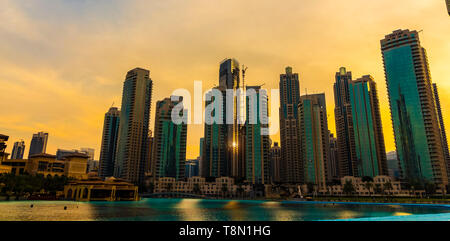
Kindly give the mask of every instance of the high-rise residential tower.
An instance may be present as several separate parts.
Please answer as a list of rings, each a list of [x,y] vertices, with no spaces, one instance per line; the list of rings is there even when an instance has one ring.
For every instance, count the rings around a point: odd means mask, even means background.
[[[435,101],[436,109],[438,117],[439,125],[441,136],[441,140],[445,159],[447,167],[447,173],[450,173],[450,157],[448,143],[445,126],[444,123],[443,115],[438,90],[437,84],[433,82],[433,90]]]
[[[260,86],[247,86],[246,114],[247,118],[245,125],[245,171],[246,169],[245,177],[248,182],[254,184],[270,184],[270,139],[267,131],[268,125],[268,97],[265,91],[262,91]]]
[[[117,144],[117,140],[119,132],[120,114],[120,110],[116,107],[111,107],[107,113],[106,111],[105,118],[103,125],[102,146],[100,152],[100,160],[99,177],[110,177],[114,175],[114,164],[116,153]]]
[[[172,119],[172,112],[177,105],[182,105],[182,97],[175,97],[179,100],[174,100],[170,98],[165,98],[164,100],[158,101],[156,105],[155,122],[153,147],[152,156],[152,166],[151,164],[153,178],[170,177],[176,178],[178,180],[185,177],[186,150],[187,132],[187,125],[185,122],[179,123],[175,123]],[[184,111],[182,107],[179,111]]]
[[[282,157],[281,158],[281,178],[283,183],[301,183],[303,180],[303,169],[301,159],[298,120],[297,110],[300,99],[299,82],[298,73],[293,73],[291,67],[286,67],[286,73],[280,75],[280,112],[279,110],[280,118],[280,128],[281,150]]]
[[[118,136],[118,141],[114,165],[114,176],[119,177],[136,184],[141,184],[144,178],[146,153],[147,153],[147,140],[148,136],[150,112],[152,95],[152,87],[153,83],[150,77],[150,71],[140,68],[136,68],[127,73],[123,88],[122,103]]]
[[[46,151],[47,144],[48,138],[49,133],[40,132],[38,133],[33,135],[30,145],[29,153],[28,157],[31,157],[32,155],[45,153]]]
[[[349,82],[349,89],[350,101],[352,110],[354,138],[354,143],[356,158],[356,167],[357,171],[356,176],[363,177],[368,176],[373,177],[381,175],[388,175],[385,146],[378,97],[376,84],[370,74],[356,80]]]
[[[0,134],[0,162],[2,162],[7,159],[8,155],[6,152],[6,148],[7,148],[6,142],[7,142],[9,138],[10,137],[2,134]]]
[[[354,129],[353,124],[352,109],[350,101],[349,84],[352,80],[352,73],[342,66],[339,72],[336,73],[335,78],[336,81],[334,85],[335,107],[335,115],[336,131],[338,148],[339,172],[341,177],[348,176],[357,176],[358,171],[357,169],[354,137]]]
[[[219,85],[206,94],[206,108],[214,107],[214,118],[220,122],[213,121],[212,123],[205,123],[204,144],[202,156],[201,169],[202,176],[209,177],[218,177],[227,176],[239,178],[241,177],[242,158],[240,158],[240,153],[239,148],[241,148],[239,135],[242,129],[242,124],[238,121],[241,117],[241,97],[235,94],[239,88],[240,82],[240,70],[238,61],[234,59],[226,59],[220,63],[219,76]],[[215,93],[220,93],[221,96],[216,96]],[[204,118],[211,118],[207,116]]]
[[[397,152],[402,180],[416,186],[432,182],[442,187],[448,184],[447,172],[442,145],[438,117],[436,110],[429,67],[425,49],[421,45],[418,31],[397,30],[381,39],[381,49],[383,57],[386,80]]]
[[[25,143],[22,139],[21,141],[17,142],[14,143],[13,150],[12,149],[11,159],[23,159],[25,147]]]
[[[230,168],[228,176],[239,177],[239,168],[243,165],[239,162],[243,161],[239,158],[239,134],[241,127],[239,120],[241,116],[241,97],[234,94],[232,98],[227,98],[228,93],[223,96],[224,106],[225,106],[224,115],[226,126],[226,157],[230,164],[229,163]],[[221,62],[219,72],[219,85],[229,91],[237,91],[240,86],[240,71],[239,62],[235,59],[227,59]],[[231,124],[226,118],[233,119]]]
[[[299,126],[302,158],[303,174],[305,183],[317,185],[321,189],[325,189],[327,183],[332,180],[331,172],[329,170],[329,136],[326,107],[325,94],[302,95],[298,106]]]
[[[338,181],[340,180],[339,167],[339,163],[338,156],[339,152],[338,151],[337,139],[329,130],[329,156],[330,162],[329,171],[333,181]]]
[[[200,172],[203,177],[221,177],[230,175],[230,162],[227,158],[227,127],[224,123],[224,114],[225,104],[223,100],[213,93],[219,93],[223,96],[226,92],[225,87],[219,86],[206,93],[206,98],[205,105],[206,109],[211,108],[215,109],[213,115],[217,120],[221,120],[220,124],[211,117],[205,116],[206,122],[205,120],[204,136],[201,168]]]
[[[120,113],[119,109],[115,107],[111,107],[105,115],[103,129],[101,149],[100,153],[99,166],[99,177],[110,177],[114,175],[114,166],[118,135],[119,126],[120,120]]]
[[[280,183],[281,181],[281,176],[280,172],[281,166],[281,147],[280,147],[278,142],[275,142],[273,146],[272,146],[270,150],[271,169],[271,173],[270,175],[272,184],[273,183]]]

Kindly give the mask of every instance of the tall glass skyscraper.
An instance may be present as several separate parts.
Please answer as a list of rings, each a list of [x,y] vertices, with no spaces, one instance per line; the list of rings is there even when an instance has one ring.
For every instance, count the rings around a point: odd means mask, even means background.
[[[448,184],[447,171],[444,158],[439,126],[431,82],[431,78],[425,49],[421,46],[418,31],[397,30],[381,39],[381,48],[390,103],[391,114],[401,175],[402,179],[413,185],[421,185],[427,182],[435,183],[442,186]]]
[[[33,135],[30,145],[29,153],[28,157],[31,157],[32,155],[45,153],[46,151],[47,144],[48,138],[49,133],[40,132],[38,133]]]
[[[204,131],[204,137],[201,170],[201,175],[204,177],[216,177],[229,176],[231,172],[230,171],[231,162],[229,161],[227,153],[228,148],[227,141],[227,125],[210,120],[208,116],[205,116],[206,119]],[[213,91],[206,93],[206,98],[211,100],[205,102],[205,108],[209,107],[214,108],[213,116],[219,120],[220,118],[224,124],[225,122],[225,117],[224,112],[225,106],[225,102],[217,99],[213,94],[214,91],[220,92],[222,96],[225,96],[227,90],[222,85],[213,89]]]
[[[11,159],[23,159],[24,152],[25,148],[25,142],[22,140],[18,142],[15,142],[13,148],[11,156]]]
[[[286,73],[280,75],[280,112],[279,110],[280,118],[280,128],[281,150],[282,157],[281,158],[281,177],[283,183],[299,183],[303,182],[303,169],[301,159],[299,133],[297,109],[300,100],[299,81],[298,73],[293,73],[291,67],[286,67]]]
[[[268,117],[268,97],[266,93],[262,91],[260,86],[247,86],[247,92],[254,92],[254,96],[247,96],[246,107],[246,112],[247,120],[245,126],[245,168],[246,172],[245,174],[247,182],[254,184],[270,184],[269,174],[270,176],[270,139],[266,132],[265,134],[263,128],[268,128],[268,119],[262,119]]]
[[[227,100],[227,91],[238,91],[240,83],[240,73],[239,62],[235,59],[226,59],[220,63],[219,76],[219,85],[213,89],[221,93],[221,100],[216,99],[212,91],[207,93],[207,98],[211,99],[205,102],[207,107],[213,104],[214,108],[214,116],[220,119],[220,123],[205,123],[204,143],[201,167],[201,175],[207,177],[220,177],[225,176],[241,178],[242,174],[242,159],[239,155],[241,146],[239,137],[242,126],[239,122],[241,115],[241,104],[240,97],[235,95],[231,98]]]
[[[326,183],[332,181],[331,173],[329,169],[330,165],[329,152],[329,134],[327,122],[327,116],[325,94],[302,95],[298,106],[299,122],[303,168],[304,182],[307,183],[317,185],[321,189],[325,189]]]
[[[154,178],[168,177],[172,177],[178,180],[185,177],[186,152],[187,130],[187,124],[183,123],[177,124],[172,121],[172,111],[174,107],[182,103],[182,97],[178,101],[174,101],[170,98],[166,98],[163,100],[157,102],[156,107],[155,122],[152,158],[152,173]]]
[[[146,153],[147,153],[147,144],[152,92],[152,86],[153,82],[150,78],[150,71],[141,68],[137,68],[128,72],[124,83],[119,127],[117,151],[115,159],[114,176],[122,178],[135,184],[141,184],[144,178]]]
[[[239,150],[240,146],[239,141],[239,133],[242,125],[238,122],[241,115],[241,105],[242,105],[240,96],[234,95],[232,103],[226,103],[230,101],[225,94],[224,97],[224,118],[226,119],[232,117],[232,123],[226,122],[226,142],[226,157],[229,162],[230,172],[227,176],[240,177],[240,172],[239,168],[243,165],[239,162],[243,161],[239,158]],[[219,72],[219,86],[229,90],[237,91],[240,87],[240,71],[239,62],[235,59],[227,59],[221,62]]]
[[[373,177],[381,175],[388,175],[384,138],[383,133],[376,84],[372,77],[369,74],[359,79],[349,82],[349,91],[352,110],[355,150],[356,158],[357,176],[363,177],[368,176]]]
[[[352,80],[352,73],[342,66],[335,76],[336,81],[334,85],[335,107],[335,114],[336,130],[338,149],[339,173],[341,177],[348,176],[357,176],[358,172],[356,160],[354,133],[352,110],[350,99],[349,86]]]
[[[439,125],[441,136],[441,140],[444,154],[444,158],[446,162],[447,170],[448,175],[450,172],[450,157],[448,143],[446,132],[443,115],[438,90],[437,84],[433,82],[433,90],[435,101],[436,109],[438,117]]]
[[[104,178],[105,177],[110,177],[114,175],[114,164],[117,144],[118,134],[120,119],[120,111],[115,107],[111,107],[105,115],[103,129],[101,149],[100,153],[99,168],[99,176]]]

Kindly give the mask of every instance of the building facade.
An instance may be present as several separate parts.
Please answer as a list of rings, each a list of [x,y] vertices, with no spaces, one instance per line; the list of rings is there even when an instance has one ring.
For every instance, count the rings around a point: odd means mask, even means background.
[[[431,182],[442,187],[448,184],[447,169],[445,163],[438,120],[431,82],[431,78],[425,49],[421,46],[418,31],[396,30],[381,40],[381,45],[392,120],[397,151],[397,156],[399,160],[402,179],[407,182],[416,186]]]
[[[266,133],[268,126],[268,97],[266,91],[262,90],[260,86],[247,86],[246,116],[247,118],[245,126],[245,171],[246,169],[245,175],[247,182],[254,184],[270,184],[270,139],[268,133]]]
[[[25,143],[22,139],[21,141],[17,142],[14,143],[13,149],[11,155],[11,159],[23,159],[25,147]]]
[[[114,176],[114,166],[118,135],[119,126],[120,122],[120,110],[116,107],[111,107],[107,113],[105,113],[103,129],[101,146],[99,164],[99,176],[103,178],[110,177]]]
[[[33,135],[30,145],[29,153],[28,156],[31,156],[37,154],[46,153],[46,150],[48,139],[49,134],[48,133],[40,132],[38,133]]]
[[[143,182],[145,170],[145,158],[147,150],[147,141],[149,126],[150,113],[153,83],[150,77],[150,71],[141,68],[137,68],[128,72],[124,83],[121,108],[117,147],[114,166],[114,176],[139,185]]]
[[[281,168],[281,147],[280,147],[278,142],[274,142],[274,145],[271,147],[270,152],[271,172],[270,176],[271,178],[271,182],[274,183],[280,183],[281,181],[281,172],[280,174]]]
[[[332,178],[329,169],[329,134],[327,120],[327,116],[325,94],[314,94],[301,96],[298,110],[299,128],[303,168],[304,183],[317,185],[321,189],[325,188],[326,184],[331,181]]]
[[[445,126],[444,122],[443,113],[441,106],[438,90],[437,84],[433,82],[433,92],[435,100],[436,109],[438,117],[439,125],[441,136],[442,147],[443,149],[444,154],[444,158],[446,162],[447,169],[447,173],[450,173],[450,157],[448,143]]]
[[[286,67],[286,73],[280,75],[280,81],[279,85],[280,91],[280,124],[281,156],[281,178],[283,183],[299,183],[303,182],[303,169],[301,159],[299,133],[297,108],[300,100],[299,81],[298,73],[293,73],[291,67]]]
[[[335,114],[336,130],[338,149],[339,171],[340,177],[347,176],[356,176],[358,172],[356,160],[354,133],[352,110],[350,99],[349,84],[352,80],[352,73],[342,66],[339,72],[336,73],[335,78],[336,81],[334,85],[335,107]]]
[[[336,182],[338,181],[340,177],[339,170],[339,154],[337,142],[337,138],[335,137],[334,137],[333,133],[329,132],[329,155],[330,163],[329,170],[333,181]]]
[[[388,175],[384,137],[383,132],[376,84],[370,74],[356,80],[349,82],[349,88],[350,102],[352,110],[352,118],[354,134],[354,143],[356,158],[356,166],[357,172],[355,176],[361,177],[368,176],[372,177],[384,175]]]
[[[158,179],[164,177],[172,177],[178,180],[185,177],[186,150],[187,132],[187,126],[186,122],[176,123],[172,120],[172,112],[175,111],[177,106],[181,106],[180,112],[184,112],[183,106],[182,97],[176,97],[172,96],[171,98],[166,98],[163,100],[157,102],[156,107],[153,150],[152,165],[152,174],[154,179]],[[175,98],[179,100],[174,100]]]

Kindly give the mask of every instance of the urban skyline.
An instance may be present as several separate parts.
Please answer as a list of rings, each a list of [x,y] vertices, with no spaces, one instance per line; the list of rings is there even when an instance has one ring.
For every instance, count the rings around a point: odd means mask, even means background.
[[[441,21],[444,26],[434,26],[434,22],[443,17],[439,14],[435,14],[429,18],[423,18],[430,12],[442,12],[442,4],[419,1],[407,1],[411,8],[422,10],[403,12],[399,10],[391,10],[382,13],[378,12],[376,17],[371,10],[376,9],[383,3],[376,3],[364,4],[370,14],[372,21],[376,21],[380,27],[368,31],[357,28],[368,21],[365,17],[362,24],[350,23],[339,18],[334,25],[327,20],[319,21],[306,14],[307,19],[326,28],[328,33],[312,34],[313,27],[308,25],[298,33],[299,25],[293,25],[288,28],[294,30],[292,37],[280,42],[287,48],[274,47],[272,51],[257,47],[262,43],[258,40],[253,48],[248,42],[240,40],[236,43],[250,49],[246,51],[234,44],[227,49],[222,51],[196,57],[197,61],[189,61],[184,57],[183,52],[178,53],[185,61],[176,63],[158,58],[171,67],[182,71],[170,71],[161,64],[154,64],[156,57],[142,59],[133,49],[130,53],[138,58],[133,64],[129,57],[124,58],[125,62],[117,68],[114,63],[108,67],[115,66],[112,71],[102,71],[98,67],[95,75],[84,74],[84,78],[78,75],[79,79],[90,79],[98,75],[104,85],[99,86],[99,81],[92,82],[92,86],[88,88],[81,82],[68,83],[59,75],[53,75],[44,68],[40,71],[34,71],[35,77],[29,78],[45,86],[53,82],[52,86],[60,86],[58,81],[62,81],[61,86],[73,87],[75,91],[69,91],[67,87],[65,94],[74,101],[83,104],[82,108],[72,102],[65,102],[60,95],[53,95],[57,103],[47,104],[46,111],[31,103],[26,104],[24,99],[20,100],[15,104],[9,104],[12,98],[2,99],[2,103],[6,103],[13,108],[7,111],[7,118],[1,122],[2,131],[11,135],[10,142],[22,139],[28,141],[32,133],[42,130],[50,133],[51,137],[49,143],[48,152],[55,153],[57,148],[69,149],[81,146],[95,147],[99,156],[102,125],[102,116],[112,102],[120,103],[120,89],[116,86],[122,86],[122,74],[135,66],[140,66],[151,69],[155,84],[161,91],[155,95],[154,99],[161,99],[170,95],[171,90],[166,88],[163,83],[176,84],[184,80],[186,89],[192,86],[184,79],[206,79],[204,88],[213,86],[216,82],[218,60],[232,55],[249,67],[247,82],[251,84],[265,83],[269,87],[276,87],[278,83],[278,75],[285,66],[290,65],[300,74],[301,94],[305,94],[305,87],[311,93],[326,92],[330,130],[335,133],[333,113],[332,89],[329,84],[335,81],[332,75],[340,66],[344,66],[351,70],[356,76],[371,74],[378,84],[381,111],[387,151],[395,150],[383,71],[377,42],[387,33],[397,28],[425,30],[420,34],[424,36],[424,45],[428,51],[433,78],[439,87],[442,105],[444,112],[449,108],[446,66],[448,53],[448,49],[445,44],[446,34],[438,31],[447,28],[446,21]],[[203,125],[193,125],[189,127],[187,158],[194,158],[198,156],[199,145],[198,140],[201,136],[194,133],[203,133]],[[321,52],[312,41],[322,39],[329,34],[342,37],[334,39],[335,48],[326,43]],[[29,20],[35,18],[20,7],[20,3],[11,3],[11,7],[21,12],[25,20],[24,26],[32,26]],[[7,73],[11,71],[4,71],[1,78],[6,80],[5,87],[19,90],[17,86],[8,81],[18,77]],[[71,132],[70,125],[61,124],[69,121],[61,122],[61,117],[55,114],[70,117],[78,128],[77,133]],[[354,9],[349,3],[348,9],[342,9],[335,3],[331,3],[323,11],[330,9],[337,9],[350,12],[362,4],[356,2]],[[53,107],[59,103],[66,103],[76,113],[81,117],[75,117],[64,108]],[[401,20],[407,13],[409,17],[423,19],[421,23],[411,24],[410,22]],[[276,56],[272,59],[262,56],[259,60],[255,60],[256,48],[261,49],[261,54],[267,53],[268,56]],[[39,113],[44,113],[45,118],[41,117],[28,121],[25,113],[31,113],[35,116],[43,116]],[[317,11],[320,4],[306,4],[305,8]],[[354,53],[347,47],[351,45],[362,50],[360,54]],[[18,38],[25,37],[11,29],[7,30],[13,32],[13,36]],[[89,93],[101,91],[101,98],[94,97]],[[313,55],[319,56],[327,64],[320,64]],[[202,63],[206,62],[211,67],[198,67],[199,60]],[[237,16],[242,16],[249,8],[236,12]],[[238,30],[243,31],[254,25],[245,25]],[[275,40],[262,37],[273,46]],[[36,86],[32,84],[28,89],[35,95],[34,90]],[[276,24],[268,25],[269,30],[280,26]],[[295,20],[290,17],[283,17],[282,21]],[[286,54],[288,48],[296,55]],[[7,152],[11,153],[12,144],[9,144]],[[57,8],[67,10],[62,3]],[[183,78],[173,72],[183,72]],[[342,34],[336,32],[340,24],[345,27],[338,29]],[[264,20],[258,18],[258,23],[265,23]],[[363,32],[351,31],[352,27]],[[48,82],[42,82],[42,78],[47,78]],[[223,44],[220,40],[213,45]],[[272,141],[279,141],[276,135]],[[81,65],[73,65],[76,70]],[[380,20],[387,17],[390,21]],[[45,104],[47,99],[40,98]],[[22,123],[31,123],[27,127]],[[306,51],[309,47],[314,52]],[[192,71],[203,74],[192,74]],[[186,68],[194,68],[185,72]],[[170,72],[171,76],[163,76]],[[23,111],[28,105],[30,109]],[[171,55],[181,49],[176,49]],[[24,76],[30,76],[25,71]],[[154,127],[152,119],[150,126]],[[116,35],[121,36],[120,30]],[[36,114],[34,109],[41,112]],[[22,110],[23,114],[15,111]],[[394,3],[401,5],[401,1]],[[58,68],[62,65],[55,64]],[[275,51],[280,54],[274,55]],[[7,21],[5,26],[9,26]],[[311,84],[315,82],[319,85]],[[345,51],[346,55],[341,54]]]

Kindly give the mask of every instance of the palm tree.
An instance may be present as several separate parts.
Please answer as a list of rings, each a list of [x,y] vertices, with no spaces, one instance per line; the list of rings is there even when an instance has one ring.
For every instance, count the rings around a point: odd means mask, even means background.
[[[345,194],[349,194],[351,195],[355,192],[355,188],[352,182],[348,180],[347,180],[344,185],[343,190],[343,191]]]
[[[194,194],[201,194],[201,190],[199,184],[197,183],[195,183],[193,189]]]
[[[392,183],[390,181],[386,182],[383,186],[383,189],[389,191],[389,195],[390,194],[392,193],[390,192],[393,188]]]
[[[364,183],[365,188],[369,191],[369,196],[372,196],[372,192],[371,191],[373,187],[373,183],[369,181]]]
[[[226,193],[227,195],[228,189],[227,185],[222,185],[221,189],[222,193],[222,196],[225,197]]]

